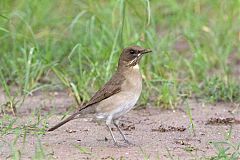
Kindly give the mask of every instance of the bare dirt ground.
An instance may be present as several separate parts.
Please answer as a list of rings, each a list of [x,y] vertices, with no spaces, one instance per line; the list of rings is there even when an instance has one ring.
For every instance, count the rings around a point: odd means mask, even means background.
[[[115,128],[112,129],[116,137],[122,146],[118,147],[114,146],[109,133],[104,124],[99,124],[89,121],[89,119],[81,118],[76,119],[70,122],[53,132],[47,133],[41,136],[31,135],[27,135],[25,144],[23,146],[23,138],[18,139],[16,143],[17,148],[21,151],[21,155],[22,159],[30,159],[35,154],[36,144],[40,141],[47,159],[139,159],[189,159],[210,157],[216,154],[216,150],[210,142],[215,142],[226,141],[226,137],[227,133],[232,133],[229,140],[235,144],[240,142],[240,108],[239,104],[231,104],[219,103],[215,105],[205,104],[193,100],[189,102],[189,108],[191,109],[195,133],[191,128],[190,118],[186,112],[186,105],[180,105],[174,110],[164,110],[151,106],[147,106],[146,109],[136,109],[131,111],[121,119],[121,126],[128,139],[135,145],[127,146],[121,139],[121,137]],[[74,100],[65,93],[61,92],[55,94],[49,93],[39,93],[27,98],[22,107],[18,109],[17,120],[17,124],[23,124],[29,121],[33,117],[31,114],[34,110],[39,109],[43,115],[51,112],[52,114],[48,120],[49,127],[59,122],[62,116],[58,113],[65,112],[69,105],[74,104]],[[11,154],[10,147],[5,142],[10,142],[15,140],[15,134],[9,134],[0,137],[0,159],[11,159]],[[4,97],[0,95],[0,102],[4,102]]]

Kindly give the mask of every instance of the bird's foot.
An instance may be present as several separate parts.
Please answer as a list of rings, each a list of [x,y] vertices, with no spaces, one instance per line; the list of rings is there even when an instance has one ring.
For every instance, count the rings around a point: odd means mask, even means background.
[[[114,141],[114,146],[118,147],[118,148],[122,147],[119,143],[115,142]]]
[[[125,143],[129,145],[130,146],[135,146],[135,144],[126,139],[124,139]]]

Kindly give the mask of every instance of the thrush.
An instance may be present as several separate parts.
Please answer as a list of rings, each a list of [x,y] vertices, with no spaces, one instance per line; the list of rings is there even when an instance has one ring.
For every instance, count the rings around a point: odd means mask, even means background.
[[[125,114],[132,109],[138,100],[142,90],[142,78],[139,67],[139,63],[143,55],[150,52],[152,50],[143,48],[139,46],[131,46],[124,49],[121,54],[118,62],[118,66],[116,71],[111,78],[101,89],[97,91],[89,101],[74,113],[70,116],[61,122],[47,130],[52,131],[73,119],[78,115],[92,114],[96,119],[105,121],[107,127],[115,144],[117,145],[117,142],[110,127],[112,123],[117,129],[126,143],[129,143],[122,131],[119,127],[118,122],[119,122],[119,118]]]

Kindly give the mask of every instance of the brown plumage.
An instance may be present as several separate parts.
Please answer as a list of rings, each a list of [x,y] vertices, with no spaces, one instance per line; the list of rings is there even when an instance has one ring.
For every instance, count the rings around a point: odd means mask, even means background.
[[[117,128],[123,137],[126,142],[128,142],[122,132],[118,126],[117,122],[118,118],[129,111],[135,104],[140,95],[142,88],[142,80],[140,72],[138,65],[142,56],[146,53],[151,52],[151,50],[147,49],[137,46],[131,46],[123,50],[121,55],[119,59],[118,66],[117,70],[110,80],[98,91],[94,95],[88,102],[77,111],[73,114],[64,120],[48,130],[48,131],[52,131],[56,129],[71,120],[78,115],[84,112],[84,114],[91,114],[95,115],[99,119],[105,120],[115,144],[117,143],[115,139],[109,126],[112,122]]]
[[[76,112],[61,122],[54,126],[49,129],[48,130],[48,131],[52,131],[58,128],[64,124],[75,118],[77,115],[81,114],[82,111],[87,108],[90,107],[95,104],[121,91],[121,84],[124,79],[124,77],[119,75],[120,74],[115,74],[100,90],[96,92],[92,98],[90,99],[88,103],[83,106]],[[89,110],[89,113],[93,113],[95,112],[95,108],[93,108]]]

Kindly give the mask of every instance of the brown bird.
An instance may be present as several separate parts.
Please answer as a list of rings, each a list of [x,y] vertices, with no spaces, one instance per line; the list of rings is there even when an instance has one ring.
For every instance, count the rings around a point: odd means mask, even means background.
[[[105,121],[114,142],[117,146],[117,142],[115,139],[109,124],[113,123],[116,127],[122,136],[125,142],[129,143],[125,136],[121,130],[118,125],[118,119],[132,109],[136,103],[141,93],[142,89],[142,78],[139,67],[139,63],[143,55],[152,51],[149,49],[145,49],[139,46],[130,46],[130,47],[123,49],[119,59],[118,66],[117,70],[110,80],[98,91],[95,94],[90,100],[90,101],[83,106],[77,111],[73,114],[58,124],[47,130],[52,131],[56,129],[71,120],[78,115],[92,114],[98,119]]]

